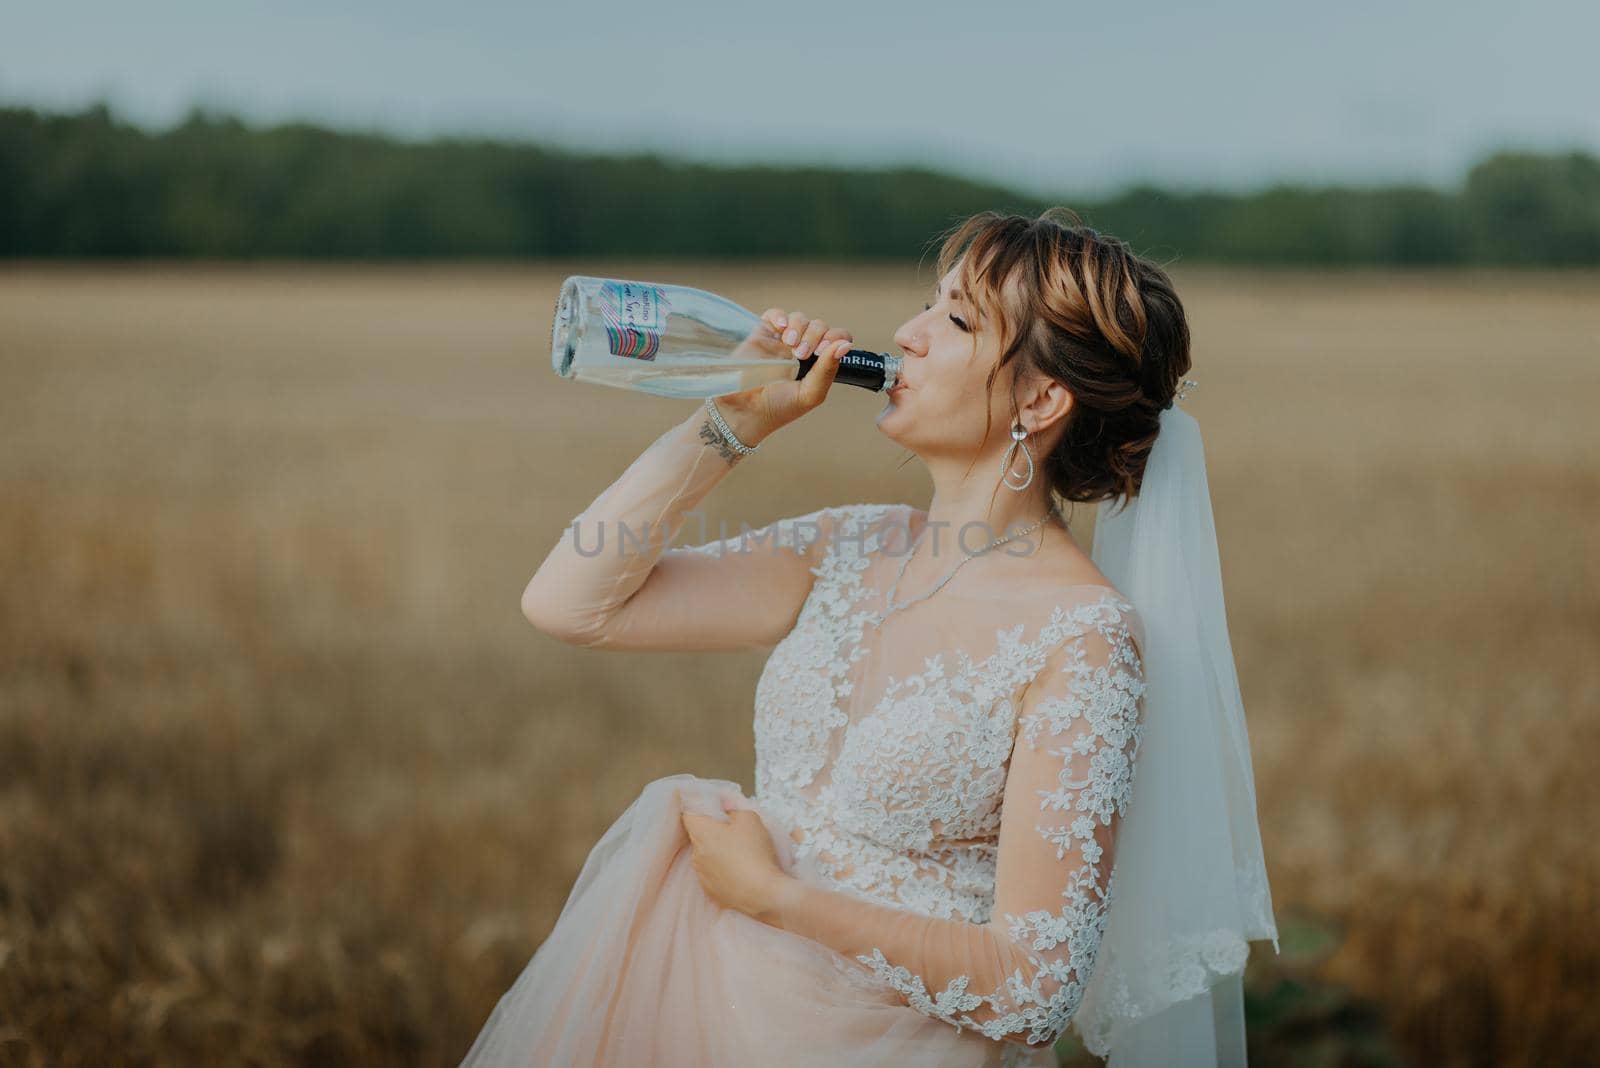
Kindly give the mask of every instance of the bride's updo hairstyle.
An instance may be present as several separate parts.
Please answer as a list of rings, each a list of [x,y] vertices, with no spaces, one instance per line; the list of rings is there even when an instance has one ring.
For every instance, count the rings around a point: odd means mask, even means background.
[[[1033,218],[987,211],[972,216],[946,233],[937,259],[940,278],[965,254],[961,287],[1000,326],[1002,353],[986,384],[990,391],[1005,366],[1018,360],[1018,375],[1034,370],[1063,384],[1075,398],[1059,442],[1040,464],[1053,493],[1064,501],[1090,503],[1121,496],[1136,497],[1159,428],[1158,414],[1169,405],[1190,365],[1190,331],[1173,283],[1163,268],[1133,253],[1125,242],[1086,226],[1073,210],[1056,206]]]

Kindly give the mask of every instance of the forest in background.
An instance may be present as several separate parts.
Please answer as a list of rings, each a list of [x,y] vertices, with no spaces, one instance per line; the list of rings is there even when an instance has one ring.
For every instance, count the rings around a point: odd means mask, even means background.
[[[1455,191],[1419,185],[1348,187],[1278,184],[1253,192],[1177,191],[1140,183],[1106,198],[1039,197],[926,169],[710,165],[647,155],[599,155],[528,142],[443,137],[425,143],[298,122],[261,127],[199,109],[167,130],[151,131],[124,120],[103,102],[73,114],[0,107],[0,258],[508,258],[607,255],[917,259],[937,232],[966,214],[986,208],[1032,214],[1059,203],[1156,260],[1266,265],[1501,265],[1600,266],[1600,158],[1590,153],[1495,152],[1472,165]]]

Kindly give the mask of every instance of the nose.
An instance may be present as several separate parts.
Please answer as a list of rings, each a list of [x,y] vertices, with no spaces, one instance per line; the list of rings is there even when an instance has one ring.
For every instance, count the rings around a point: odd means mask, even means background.
[[[893,337],[894,342],[909,354],[919,356],[925,355],[924,332],[919,329],[919,322],[920,316],[914,317],[903,324],[894,332]]]

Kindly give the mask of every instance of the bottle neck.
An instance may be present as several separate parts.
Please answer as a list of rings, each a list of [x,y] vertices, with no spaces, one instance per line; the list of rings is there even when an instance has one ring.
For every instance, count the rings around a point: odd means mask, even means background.
[[[898,380],[902,357],[892,353],[879,353],[861,349],[851,349],[841,357],[834,382],[855,386],[877,392],[883,392],[893,387]],[[798,362],[799,368],[796,379],[803,378],[815,364],[817,357],[813,354]]]
[[[903,357],[897,354],[889,353],[884,353],[884,377],[881,390],[886,391],[898,384],[902,361]]]

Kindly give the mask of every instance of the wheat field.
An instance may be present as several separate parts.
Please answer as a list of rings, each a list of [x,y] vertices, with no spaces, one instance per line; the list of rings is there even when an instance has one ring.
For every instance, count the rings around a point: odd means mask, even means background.
[[[752,784],[751,696],[765,654],[628,654],[572,649],[533,630],[519,614],[520,591],[564,525],[691,404],[556,380],[548,367],[548,321],[561,278],[578,272],[677,282],[829,318],[880,349],[933,282],[932,267],[570,261],[532,265],[8,265],[0,278],[0,1065],[453,1065],[553,922],[590,847],[649,779],[682,771]],[[1172,265],[1196,339],[1192,411],[1204,431],[1232,630],[1252,742],[1261,824],[1285,953],[1256,942],[1249,973],[1254,1064],[1577,1065],[1600,1051],[1600,774],[1600,277],[1593,273],[1271,273]],[[874,429],[877,397],[841,386],[825,408],[776,436],[707,498],[709,516],[753,523],[852,500],[927,500],[926,477]]]

